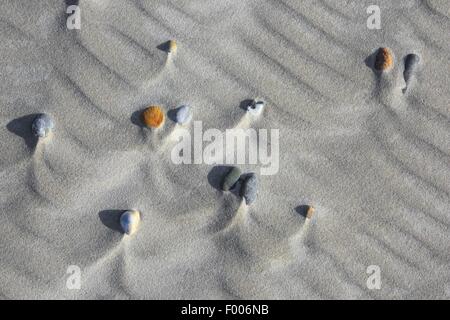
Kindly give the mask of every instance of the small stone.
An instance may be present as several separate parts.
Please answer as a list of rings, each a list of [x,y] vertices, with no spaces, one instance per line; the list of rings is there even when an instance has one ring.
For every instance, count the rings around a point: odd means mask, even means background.
[[[53,121],[49,115],[45,114],[39,114],[35,119],[32,124],[32,133],[36,136],[42,138],[43,138],[47,137],[50,132],[54,127],[54,125]]]
[[[261,114],[264,108],[264,102],[262,101],[253,100],[252,103],[247,106],[247,112],[248,112],[253,115],[257,116]]]
[[[239,179],[241,175],[242,172],[241,171],[238,167],[232,167],[230,171],[228,172],[223,181],[222,188],[225,191],[229,191],[236,183]]]
[[[386,71],[390,70],[393,66],[393,57],[391,51],[387,48],[380,48],[377,53],[375,59],[374,68],[378,71]]]
[[[311,219],[315,212],[315,208],[311,206],[308,206],[307,210],[306,211],[306,217],[307,219]]]
[[[175,119],[177,123],[181,124],[185,124],[189,122],[192,118],[191,108],[188,106],[182,106],[177,110]]]
[[[165,118],[164,112],[163,111],[161,107],[157,106],[151,106],[145,110],[142,115],[142,118],[144,123],[147,127],[154,128],[158,128],[162,126],[164,122]]]
[[[175,40],[170,40],[168,43],[168,52],[171,53],[175,53],[177,49],[177,44]]]
[[[408,54],[405,58],[405,65],[404,74],[403,72],[405,82],[407,86],[412,78],[416,71],[420,61],[420,57],[418,55],[414,54]],[[406,92],[406,87],[405,90]]]
[[[130,211],[126,211],[121,215],[120,220],[120,224],[124,233],[130,235],[134,234],[137,230],[141,219],[140,218],[140,212],[135,210],[128,210]]]
[[[240,194],[245,200],[247,205],[249,205],[253,203],[256,199],[257,195],[257,179],[255,174],[254,173],[250,173],[245,179],[242,186]]]

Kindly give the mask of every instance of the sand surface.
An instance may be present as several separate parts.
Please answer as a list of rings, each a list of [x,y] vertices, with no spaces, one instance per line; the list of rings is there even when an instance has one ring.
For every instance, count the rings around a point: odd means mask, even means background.
[[[126,299],[130,298],[171,299],[315,299],[450,298],[450,2],[445,0],[414,1],[250,0],[161,1],[151,0],[39,0],[1,0],[0,13],[0,298],[25,299]],[[172,135],[175,125],[170,119],[157,133],[142,127],[137,119],[140,110],[154,103],[168,110],[184,104],[192,105],[195,119],[202,121],[205,128],[227,129],[243,125],[257,129],[280,129],[279,173],[271,176],[259,176],[258,200],[247,208],[235,194],[217,190],[222,168],[207,164],[177,165],[171,161]],[[56,121],[53,136],[43,142],[33,139],[29,129],[35,113],[48,112]],[[138,232],[133,237],[123,236],[116,225],[118,215],[125,209],[140,209],[143,218]],[[390,47],[395,56],[394,70],[379,76],[370,67],[370,57],[378,47]],[[413,52],[421,56],[420,69],[404,95],[403,56]],[[256,97],[266,100],[266,108],[261,118],[246,124],[241,102]],[[81,9],[81,30],[66,29],[66,6],[77,2]],[[373,3],[381,6],[382,30],[368,30],[366,8]],[[381,289],[369,290],[366,284],[370,264],[380,267]],[[68,269],[73,264],[81,269],[81,289],[67,288]],[[177,54],[170,55],[157,47],[171,38],[178,42]],[[307,204],[315,205],[316,215],[308,222],[300,211]],[[258,165],[240,165],[245,172],[259,172]]]

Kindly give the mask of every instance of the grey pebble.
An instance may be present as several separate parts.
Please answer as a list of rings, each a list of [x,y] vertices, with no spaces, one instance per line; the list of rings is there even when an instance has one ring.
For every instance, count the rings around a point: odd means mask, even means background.
[[[257,178],[255,174],[254,173],[250,173],[245,179],[242,186],[240,193],[241,195],[245,200],[247,205],[249,205],[253,203],[256,199],[257,195]]]
[[[414,75],[416,71],[420,61],[420,57],[418,55],[414,54],[408,54],[405,58],[405,67],[404,72],[403,74],[406,85],[407,86]],[[406,87],[405,90],[403,91],[406,91]]]
[[[53,121],[49,115],[45,114],[39,114],[35,119],[32,124],[32,133],[36,136],[41,138],[45,138],[54,127],[54,125]]]
[[[129,210],[124,212],[123,212],[120,218],[120,224],[124,233],[130,235],[134,234],[137,230],[140,222],[140,212],[135,210]]]
[[[241,170],[237,167],[232,167],[230,171],[228,172],[223,181],[222,188],[225,191],[229,191],[236,183],[239,179],[241,174]]]

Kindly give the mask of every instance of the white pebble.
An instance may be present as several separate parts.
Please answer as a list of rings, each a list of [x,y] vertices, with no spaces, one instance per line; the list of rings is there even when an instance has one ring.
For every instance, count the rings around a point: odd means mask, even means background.
[[[180,124],[185,124],[191,121],[192,117],[191,108],[188,106],[182,106],[177,110],[176,115],[176,122]]]
[[[257,116],[261,115],[263,111],[265,105],[263,101],[258,101],[254,100],[251,104],[247,106],[247,112],[252,115]]]

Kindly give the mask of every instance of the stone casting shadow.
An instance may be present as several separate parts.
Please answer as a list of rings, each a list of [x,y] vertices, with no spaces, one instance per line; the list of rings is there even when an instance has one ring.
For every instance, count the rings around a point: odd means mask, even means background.
[[[110,229],[118,232],[123,233],[122,229],[120,225],[120,217],[122,213],[127,210],[103,210],[98,213],[100,219],[103,224]]]
[[[246,99],[242,101],[241,100],[239,107],[240,108],[246,111],[247,111],[247,107],[252,104],[254,100],[250,99]]]
[[[31,114],[13,120],[7,124],[7,129],[11,132],[22,138],[25,142],[27,146],[30,150],[34,150],[36,146],[38,141],[38,137],[37,137],[32,134],[31,127],[34,120],[39,114]]]
[[[309,206],[307,205],[301,205],[297,207],[296,206],[295,211],[306,219],[307,215],[307,210],[308,212]]]
[[[170,46],[170,41],[167,41],[157,46],[157,50],[158,49],[167,53],[169,52]]]
[[[178,112],[183,106],[182,106],[175,108],[168,111],[167,113],[167,117],[171,120],[176,123],[176,116]]]
[[[210,185],[215,189],[221,192],[227,192],[222,190],[222,187],[223,181],[226,175],[230,172],[233,167],[231,166],[221,165],[217,165],[212,168],[208,174],[207,179]],[[239,197],[240,195],[240,188],[243,180],[246,176],[246,174],[242,174],[238,181],[236,183],[229,192],[233,193],[235,196]]]
[[[142,119],[142,115],[146,108],[144,108],[137,111],[133,112],[130,118],[131,122],[135,125],[138,126],[143,129],[144,128],[146,128],[146,126],[143,121]]]

